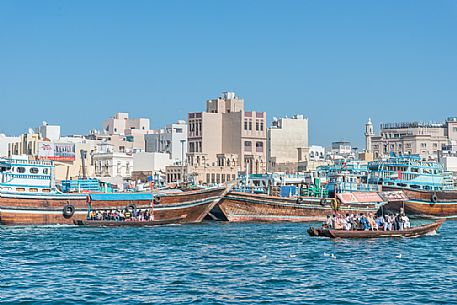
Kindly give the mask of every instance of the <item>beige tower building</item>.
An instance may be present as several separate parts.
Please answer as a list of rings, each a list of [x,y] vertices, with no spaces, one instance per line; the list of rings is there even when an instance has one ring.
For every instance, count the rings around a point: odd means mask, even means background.
[[[244,110],[244,100],[238,97],[232,92],[224,92],[222,96],[216,99],[208,100],[206,112],[188,113],[188,140],[187,169],[188,175],[194,176],[197,183],[221,183],[235,179],[240,171],[247,171],[251,173],[264,173],[266,169],[266,112],[248,112]]]
[[[268,172],[296,172],[298,169],[299,157],[299,153],[308,149],[308,119],[301,115],[295,115],[290,118],[273,119],[272,127],[268,129],[267,136],[267,156]]]

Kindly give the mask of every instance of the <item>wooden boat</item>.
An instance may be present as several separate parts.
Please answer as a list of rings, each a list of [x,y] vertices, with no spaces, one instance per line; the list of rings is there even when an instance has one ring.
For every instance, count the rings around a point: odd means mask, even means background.
[[[132,205],[138,208],[152,208],[155,221],[165,221],[186,215],[185,219],[180,220],[181,223],[193,223],[200,222],[227,191],[227,187],[216,187],[205,189],[188,191],[177,193],[160,192],[155,194],[147,193],[108,193],[90,194],[32,193],[0,192],[0,225],[39,225],[74,224],[74,220],[86,220],[89,209],[101,210],[122,209]]]
[[[179,224],[179,223],[186,218],[186,215],[180,215],[182,216],[170,219],[160,220],[138,221],[114,221],[92,220],[83,220],[75,219],[74,224],[79,226],[100,227],[145,227],[161,225],[175,224]]]
[[[385,231],[381,230],[377,231],[353,230],[349,231],[345,230],[336,230],[319,228],[315,228],[311,227],[307,231],[310,236],[319,236],[333,238],[375,238],[398,237],[416,237],[425,235],[431,233],[436,232],[441,226],[445,221],[445,219],[442,219],[430,224],[418,226],[403,230],[389,231]]]
[[[337,194],[337,199],[324,199],[312,197],[288,198],[249,193],[237,192],[229,192],[219,203],[220,208],[228,220],[234,222],[257,221],[271,222],[278,221],[303,222],[312,221],[323,221],[327,215],[334,214],[335,208],[341,213],[348,213],[353,214],[366,213],[375,213],[386,202],[376,193],[345,193]]]
[[[443,217],[450,218],[457,218],[457,191],[432,191],[409,189],[404,188],[404,189],[393,187],[387,187],[383,186],[383,190],[389,191],[390,190],[402,190],[409,199],[402,201],[390,202],[385,207],[385,209],[396,212],[400,210],[400,208],[404,208],[405,213],[412,216],[426,217],[433,218],[435,217],[439,218]]]

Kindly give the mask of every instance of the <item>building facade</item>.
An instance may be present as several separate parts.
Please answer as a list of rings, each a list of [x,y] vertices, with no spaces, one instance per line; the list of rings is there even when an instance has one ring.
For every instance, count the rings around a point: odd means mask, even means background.
[[[176,164],[180,164],[185,158],[187,151],[187,124],[184,120],[180,120],[175,123],[167,125],[164,129],[158,130],[151,134],[145,134],[145,148],[146,152],[166,153],[170,155],[171,160]]]
[[[295,115],[290,118],[286,118],[274,119],[271,128],[268,129],[267,134],[267,170],[270,172],[295,172],[298,168],[298,149],[308,147],[308,119],[301,115]]]
[[[417,122],[395,123],[381,124],[380,129],[380,134],[371,137],[371,149],[375,159],[386,157],[393,155],[408,155],[415,154],[420,155],[423,160],[437,160],[439,151],[445,146],[449,145],[450,141],[457,141],[457,118],[449,118],[443,123],[427,123]]]
[[[216,99],[208,100],[206,112],[188,113],[188,150],[187,157],[188,173],[193,176],[196,183],[218,183],[218,174],[220,183],[236,178],[238,171],[246,171],[250,173],[262,173],[266,171],[266,112],[244,111],[244,100],[239,98],[232,92],[224,92],[222,96]]]

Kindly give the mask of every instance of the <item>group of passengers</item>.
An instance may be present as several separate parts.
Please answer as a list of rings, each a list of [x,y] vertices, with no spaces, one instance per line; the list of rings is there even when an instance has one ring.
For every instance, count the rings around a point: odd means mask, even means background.
[[[91,210],[89,217],[90,220],[109,221],[146,221],[153,220],[153,217],[151,213],[148,209],[143,210],[139,209],[132,209],[124,208],[126,209],[104,210],[105,211],[97,210]]]
[[[410,228],[410,221],[408,217],[403,213],[380,215],[376,217],[371,213],[367,215],[361,213],[358,215],[350,214],[346,214],[346,216],[340,215],[327,215],[327,219],[322,226],[329,229],[350,230],[382,230],[387,231],[398,230],[402,230]]]

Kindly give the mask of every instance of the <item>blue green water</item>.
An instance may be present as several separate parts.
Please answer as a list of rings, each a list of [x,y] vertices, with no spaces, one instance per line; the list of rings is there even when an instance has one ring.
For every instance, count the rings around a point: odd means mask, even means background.
[[[0,227],[0,303],[5,304],[302,304],[457,304],[457,222],[447,221],[437,235],[411,239],[335,240],[307,237],[306,230],[310,224],[239,224],[212,222],[195,225],[169,226],[145,228],[14,227]]]

